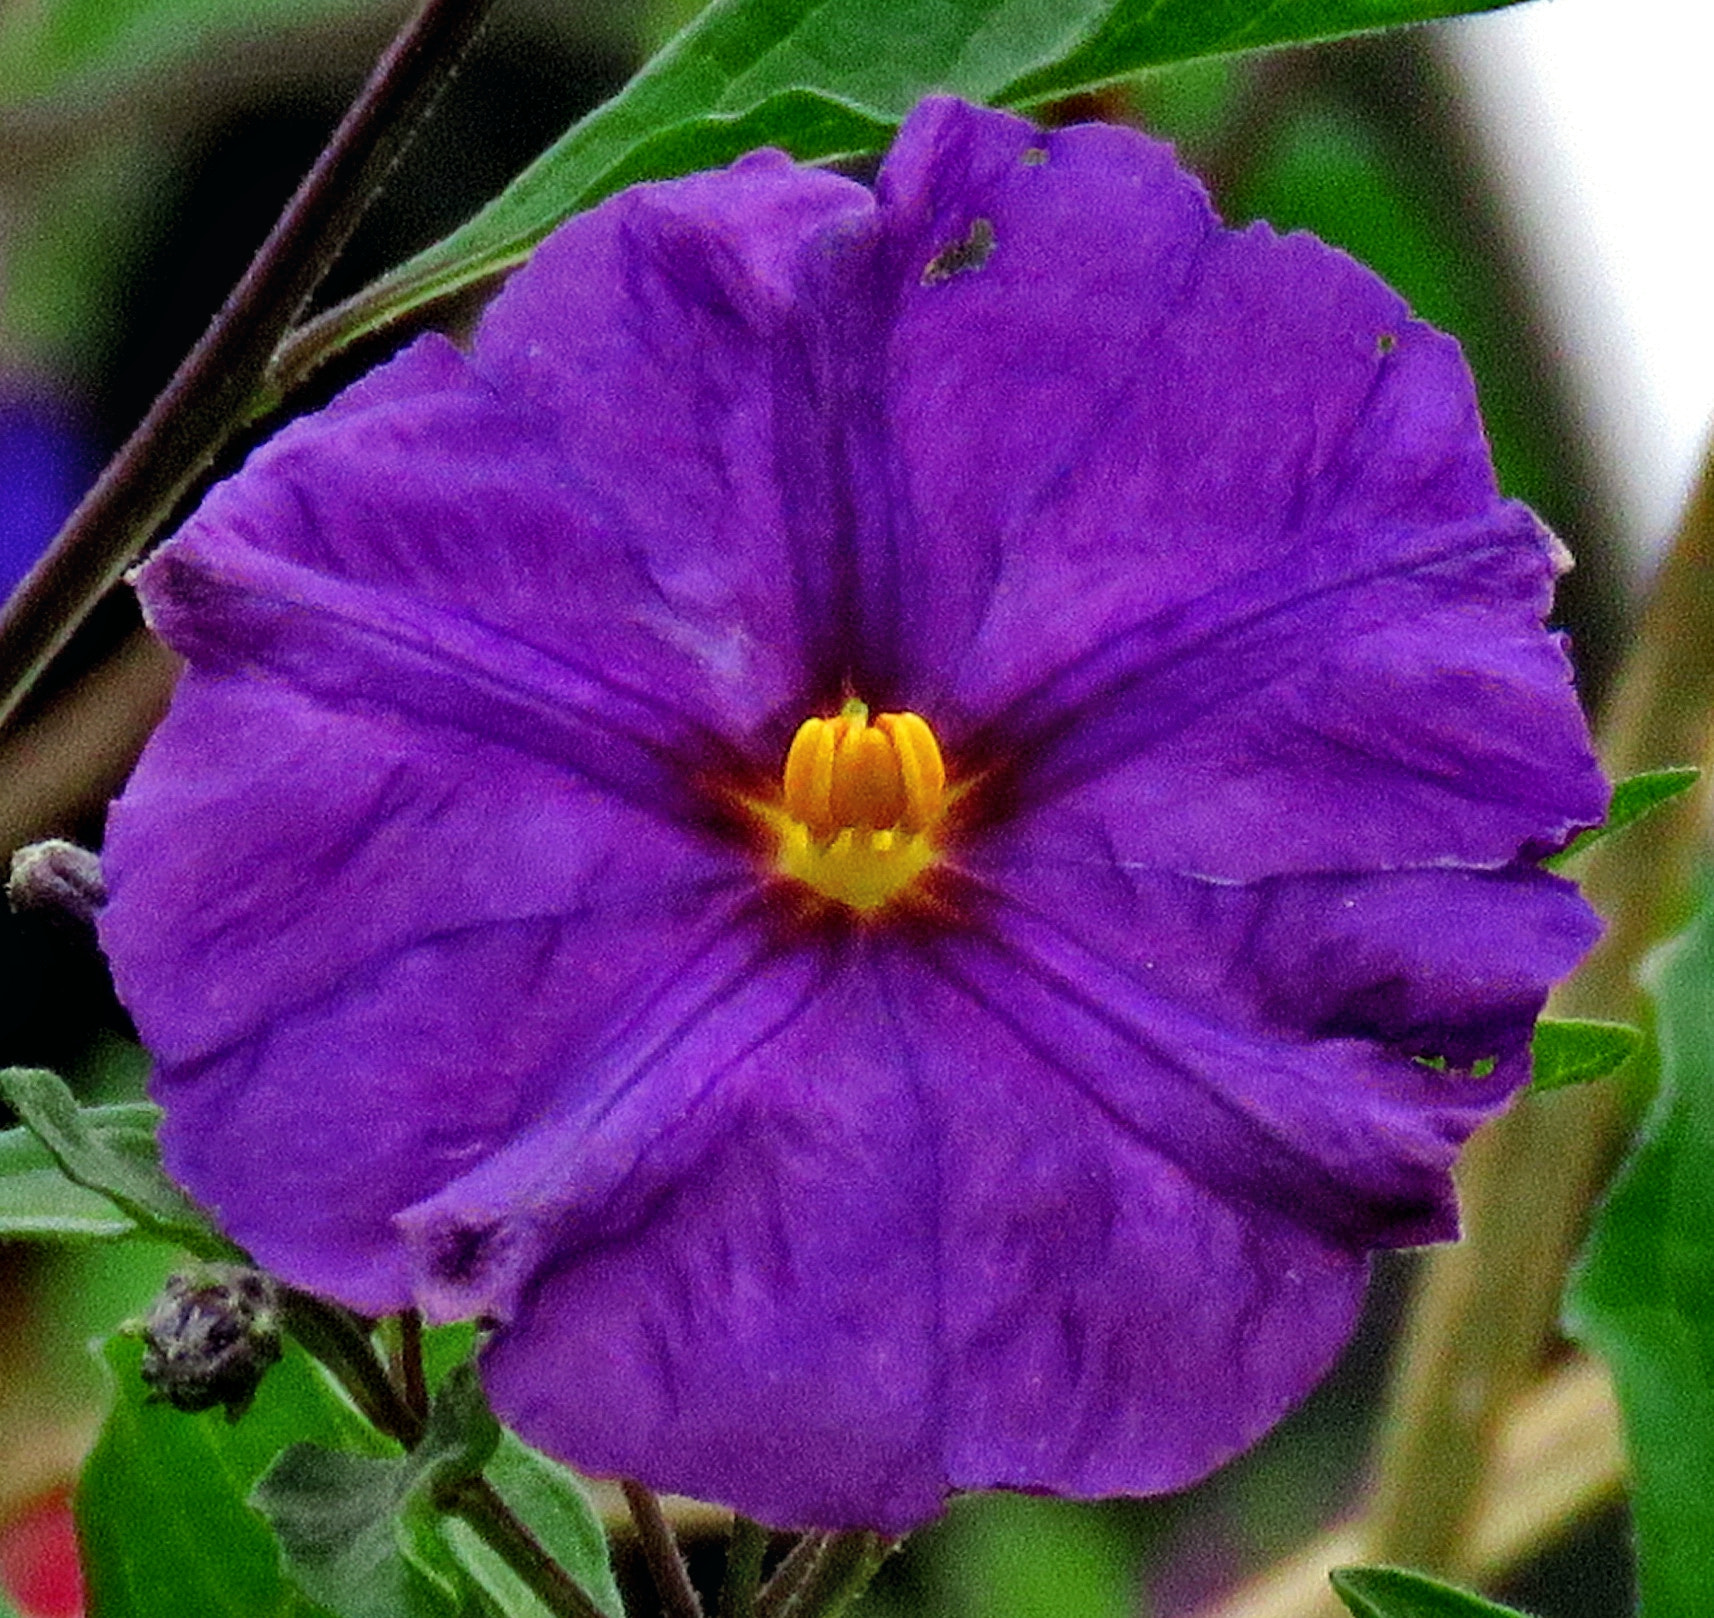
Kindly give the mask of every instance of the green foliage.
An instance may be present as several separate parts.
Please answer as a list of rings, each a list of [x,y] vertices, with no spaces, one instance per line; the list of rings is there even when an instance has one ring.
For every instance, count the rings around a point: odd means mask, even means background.
[[[1646,1618],[1703,1618],[1714,1609],[1714,1441],[1714,901],[1706,896],[1688,930],[1652,957],[1645,975],[1656,1005],[1661,1049],[1661,1082],[1656,1104],[1599,1214],[1568,1296],[1569,1330],[1604,1358],[1612,1370],[1625,1420],[1633,1472],[1632,1506],[1638,1547],[1641,1609]]]
[[[1515,1610],[1417,1573],[1387,1567],[1351,1568],[1334,1569],[1329,1576],[1336,1594],[1356,1618],[1525,1618]]]
[[[310,1443],[291,1444],[257,1485],[251,1499],[277,1533],[289,1577],[305,1595],[343,1618],[429,1618],[484,1609],[469,1581],[445,1575],[450,1562],[423,1516],[438,1494],[479,1472],[495,1450],[500,1432],[469,1365],[448,1374],[435,1400],[423,1440],[410,1454],[385,1457],[355,1454]]]
[[[134,1235],[138,1227],[107,1196],[70,1181],[49,1151],[31,1131],[21,1127],[0,1132],[0,1239],[100,1240]],[[124,1103],[84,1109],[81,1115],[85,1128],[99,1140],[152,1138],[159,1110],[148,1104]]]
[[[1542,1019],[1536,1025],[1531,1047],[1533,1091],[1544,1092],[1607,1077],[1617,1073],[1641,1047],[1644,1037],[1641,1030],[1629,1024],[1589,1019]]]
[[[306,1356],[292,1347],[264,1381],[252,1408],[236,1425],[213,1411],[191,1416],[150,1400],[139,1375],[140,1343],[114,1336],[103,1350],[113,1387],[113,1404],[79,1486],[76,1507],[89,1591],[89,1618],[290,1618],[310,1618],[321,1610],[303,1599],[284,1578],[274,1537],[245,1499],[253,1485],[289,1441],[306,1438],[357,1449],[383,1447]]]
[[[1113,81],[1145,67],[1291,42],[1330,38],[1442,17],[1498,9],[1510,0],[1356,0],[1300,0],[1289,6],[1185,0],[1155,0],[1154,4],[1122,3],[1099,6],[1100,18],[1079,28],[1077,39],[1042,66],[1020,73],[1000,91],[997,100],[1024,105]]]
[[[1559,853],[1543,862],[1548,869],[1557,869],[1601,840],[1645,817],[1691,788],[1699,777],[1700,771],[1690,766],[1643,772],[1616,783],[1606,819],[1601,825],[1584,831]]]
[[[503,1430],[498,1446],[483,1471],[509,1508],[525,1523],[546,1552],[581,1585],[604,1611],[618,1616],[623,1609],[611,1566],[608,1543],[600,1521],[581,1482],[565,1468]],[[517,1618],[547,1612],[516,1574],[464,1522],[448,1517],[438,1525],[455,1557],[502,1611]]]
[[[337,312],[290,368],[301,368],[423,305],[516,265],[555,224],[629,183],[715,166],[760,143],[778,145],[805,161],[878,152],[909,108],[931,90],[1007,105],[1032,105],[1165,64],[1226,52],[1318,38],[1502,6],[1512,0],[1301,0],[1290,6],[1181,0],[952,0],[930,7],[913,0],[714,0],[614,98],[581,121],[464,227],[418,255]]]
[[[143,1232],[175,1243],[203,1258],[228,1258],[240,1256],[161,1170],[154,1129],[134,1121],[114,1121],[111,1108],[81,1109],[69,1089],[56,1076],[44,1070],[13,1068],[0,1071],[0,1092],[71,1182],[107,1200]]]

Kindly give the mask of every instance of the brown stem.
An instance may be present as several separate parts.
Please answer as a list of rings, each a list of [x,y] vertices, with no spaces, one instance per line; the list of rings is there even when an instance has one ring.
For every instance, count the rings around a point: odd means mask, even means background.
[[[50,661],[168,519],[179,501],[241,427],[274,404],[260,389],[270,356],[343,247],[489,10],[494,0],[427,0],[382,57],[364,89],[205,334],[0,615],[0,724],[10,719]]]
[[[703,1618],[702,1608],[674,1534],[657,1496],[643,1485],[626,1478],[621,1486],[666,1618]]]
[[[429,1398],[423,1362],[423,1325],[421,1313],[414,1309],[407,1309],[397,1316],[399,1339],[397,1371],[403,1397],[407,1406],[426,1422],[429,1410]]]

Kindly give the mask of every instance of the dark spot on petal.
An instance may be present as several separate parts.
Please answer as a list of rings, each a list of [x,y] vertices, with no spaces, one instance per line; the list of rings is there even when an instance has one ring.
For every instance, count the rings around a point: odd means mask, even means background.
[[[1047,163],[1049,156],[1048,148],[1043,147],[1029,147],[1022,153],[1021,161],[1026,166],[1041,166]]]
[[[449,1285],[464,1287],[475,1282],[486,1267],[496,1227],[459,1226],[440,1233],[436,1241],[431,1266],[438,1279]]]
[[[1384,357],[1390,354],[1396,348],[1398,339],[1394,333],[1388,332],[1381,332],[1376,339],[1376,352],[1378,357]]]
[[[961,273],[978,271],[985,266],[995,246],[995,235],[992,222],[983,216],[973,220],[965,237],[940,251],[928,263],[922,272],[921,283],[925,287],[937,284]]]

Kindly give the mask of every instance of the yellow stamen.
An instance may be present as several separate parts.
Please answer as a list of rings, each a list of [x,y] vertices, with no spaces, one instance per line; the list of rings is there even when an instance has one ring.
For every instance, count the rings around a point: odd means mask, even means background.
[[[864,912],[880,908],[902,892],[936,859],[932,836],[945,800],[946,774],[938,743],[928,723],[914,713],[881,714],[871,725],[866,705],[851,699],[837,717],[805,719],[792,741],[783,772],[778,868],[828,898]]]

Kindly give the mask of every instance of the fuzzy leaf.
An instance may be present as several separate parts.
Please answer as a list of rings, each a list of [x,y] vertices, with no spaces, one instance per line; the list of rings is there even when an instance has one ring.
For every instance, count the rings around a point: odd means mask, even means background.
[[[469,1365],[448,1373],[434,1402],[424,1440],[407,1456],[377,1457],[330,1450],[314,1444],[292,1444],[256,1486],[251,1500],[277,1532],[289,1575],[303,1593],[342,1618],[431,1618],[483,1610],[481,1599],[465,1578],[446,1579],[443,1557],[425,1553],[425,1538],[411,1517],[440,1490],[479,1472],[498,1444],[499,1430]]]
[[[66,1175],[78,1185],[105,1197],[144,1232],[181,1245],[199,1257],[224,1259],[238,1256],[237,1250],[213,1229],[204,1214],[163,1174],[153,1129],[105,1126],[79,1107],[70,1090],[52,1073],[35,1069],[12,1068],[0,1071],[0,1092]]]
[[[135,1234],[138,1227],[108,1197],[77,1184],[65,1175],[48,1149],[26,1128],[0,1131],[0,1239],[111,1240]],[[145,1103],[123,1103],[83,1109],[82,1119],[92,1134],[109,1139],[123,1135],[152,1140],[159,1109]]]

